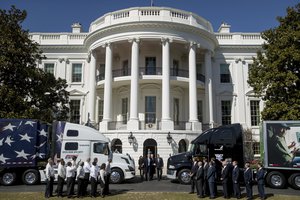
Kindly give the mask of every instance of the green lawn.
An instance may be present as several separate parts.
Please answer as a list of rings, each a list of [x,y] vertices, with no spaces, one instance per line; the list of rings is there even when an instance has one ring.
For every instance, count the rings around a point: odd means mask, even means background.
[[[103,199],[111,200],[185,200],[189,199],[194,200],[199,200],[195,194],[179,193],[171,193],[153,192],[149,193],[141,192],[127,192],[129,193],[124,193],[108,196]],[[0,195],[0,199],[3,200],[37,200],[44,199],[44,197],[43,193],[39,192],[29,192],[15,193],[11,193],[1,192]],[[267,200],[268,199],[273,200],[299,200],[298,196],[276,195],[274,196],[268,196]],[[49,198],[54,200],[58,199],[62,199],[62,198],[53,197]],[[82,199],[96,199],[87,197],[85,198]],[[253,198],[257,199],[261,199],[256,196]],[[218,197],[217,199],[223,199],[222,197]],[[102,199],[101,197],[96,198],[98,199]],[[63,200],[68,198],[64,197]],[[207,198],[203,198],[205,199],[209,199],[208,196]]]

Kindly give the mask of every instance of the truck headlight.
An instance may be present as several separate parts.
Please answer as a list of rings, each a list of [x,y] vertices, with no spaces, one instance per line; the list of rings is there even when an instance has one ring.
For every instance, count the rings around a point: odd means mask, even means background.
[[[175,169],[175,166],[173,165],[169,165],[169,169]]]
[[[136,170],[132,167],[128,165],[128,169],[131,171],[135,171]]]

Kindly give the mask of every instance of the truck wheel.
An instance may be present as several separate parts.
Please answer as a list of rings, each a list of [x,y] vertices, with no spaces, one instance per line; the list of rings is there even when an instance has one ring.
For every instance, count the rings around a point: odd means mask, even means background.
[[[25,171],[22,176],[22,180],[24,184],[29,185],[33,185],[38,183],[39,179],[39,172],[37,170],[33,169],[29,169]]]
[[[300,173],[296,173],[298,174],[293,174],[289,177],[288,181],[291,186],[295,189],[300,190]]]
[[[16,179],[16,173],[12,172],[3,172],[5,173],[1,174],[0,181],[2,185],[7,185],[5,186],[13,185],[15,183]]]
[[[124,176],[122,170],[118,169],[112,169],[112,171],[110,177],[110,183],[115,184],[121,183],[124,179]]]
[[[191,180],[191,178],[189,174],[190,174],[190,170],[188,169],[183,169],[179,171],[178,175],[178,179],[181,184],[190,184]]]
[[[284,188],[286,185],[286,179],[283,174],[277,171],[273,171],[268,174],[266,179],[269,186],[273,188],[280,189]]]

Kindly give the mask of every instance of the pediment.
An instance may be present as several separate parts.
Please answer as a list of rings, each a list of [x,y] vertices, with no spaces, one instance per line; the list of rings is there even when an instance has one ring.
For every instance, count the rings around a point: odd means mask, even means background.
[[[84,93],[76,89],[72,89],[74,90],[69,91],[69,94],[72,96],[81,96],[87,94],[85,93]]]

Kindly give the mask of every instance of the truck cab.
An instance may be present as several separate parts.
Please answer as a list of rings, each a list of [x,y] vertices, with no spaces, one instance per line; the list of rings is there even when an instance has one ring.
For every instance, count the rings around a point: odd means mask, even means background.
[[[189,184],[191,180],[189,175],[192,165],[192,157],[199,157],[200,159],[204,157],[209,160],[212,158],[216,158],[216,161],[221,160],[227,158],[238,161],[240,168],[244,165],[243,149],[242,128],[240,124],[230,124],[232,125],[220,126],[220,127],[207,130],[202,133],[195,139],[191,143],[189,151],[184,153],[179,154],[172,156],[168,159],[167,166],[167,177],[170,179],[177,179],[183,184]],[[221,167],[217,162],[217,170],[221,171]]]

